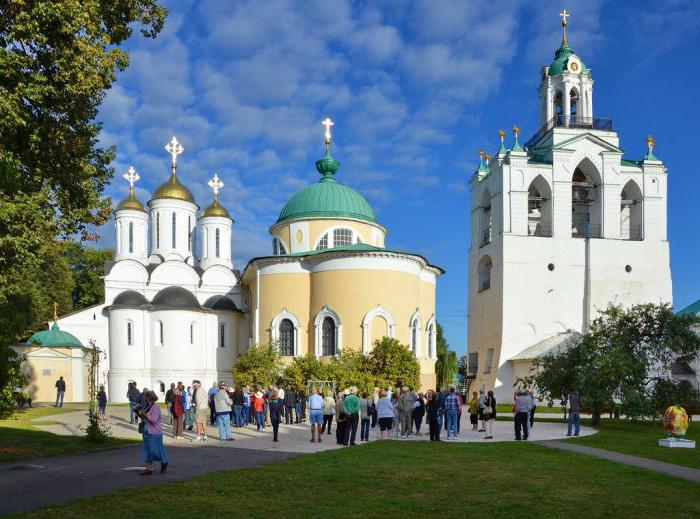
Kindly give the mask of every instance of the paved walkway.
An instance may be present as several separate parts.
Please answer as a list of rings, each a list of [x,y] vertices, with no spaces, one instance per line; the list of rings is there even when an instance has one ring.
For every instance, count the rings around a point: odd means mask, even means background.
[[[700,483],[700,469],[690,468],[651,459],[634,456],[621,453],[568,442],[553,440],[537,442],[541,445],[562,450],[584,454],[615,462],[651,470],[680,478],[696,483]]]
[[[171,465],[165,475],[156,474],[147,477],[137,475],[143,468],[139,457],[140,446],[130,446],[99,452],[34,459],[28,461],[0,464],[0,515],[30,510],[80,498],[91,497],[104,493],[170,481],[182,480],[212,472],[240,468],[252,467],[289,458],[297,454],[288,452],[269,452],[247,449],[225,449],[212,446],[175,446],[167,447]]]

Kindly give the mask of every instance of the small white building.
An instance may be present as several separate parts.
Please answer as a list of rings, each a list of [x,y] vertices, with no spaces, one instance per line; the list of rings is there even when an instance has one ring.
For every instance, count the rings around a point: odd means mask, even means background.
[[[479,167],[471,180],[471,242],[469,251],[468,312],[468,349],[476,376],[474,388],[495,389],[497,401],[512,402],[514,381],[528,372],[533,356],[543,355],[570,340],[573,332],[584,333],[597,312],[611,303],[624,304],[672,302],[672,291],[667,234],[667,176],[664,164],[653,155],[653,138],[647,139],[648,151],[643,160],[626,160],[611,119],[599,117],[594,111],[592,73],[567,44],[565,21],[563,41],[551,65],[542,68],[538,99],[542,127],[522,147],[518,141],[518,128],[514,128],[515,143],[507,150],[501,133],[501,148],[491,161],[483,156]]]

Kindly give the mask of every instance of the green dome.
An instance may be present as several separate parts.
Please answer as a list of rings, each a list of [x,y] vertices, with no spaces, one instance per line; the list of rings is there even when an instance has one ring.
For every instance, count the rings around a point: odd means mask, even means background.
[[[552,77],[561,75],[566,69],[568,61],[571,56],[575,55],[575,51],[567,45],[562,45],[555,53],[555,58],[549,67],[548,75]],[[585,73],[587,70],[586,66],[581,61],[581,73]]]
[[[45,330],[34,333],[24,344],[29,345],[38,345],[50,347],[83,347],[80,341],[72,334],[60,330],[57,323],[54,323],[50,330]]]
[[[337,182],[333,177],[339,166],[339,162],[332,158],[327,146],[325,157],[316,162],[317,170],[324,176],[316,183],[306,187],[292,196],[280,213],[277,222],[307,217],[346,217],[375,222],[375,216],[370,206],[364,197],[355,190]]]

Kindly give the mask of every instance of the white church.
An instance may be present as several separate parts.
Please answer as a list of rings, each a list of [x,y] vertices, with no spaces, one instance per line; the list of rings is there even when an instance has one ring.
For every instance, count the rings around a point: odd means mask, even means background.
[[[539,95],[540,130],[522,146],[518,140],[519,129],[514,127],[514,144],[508,149],[504,143],[504,132],[500,131],[501,147],[492,160],[482,154],[480,165],[471,180],[471,240],[468,259],[468,348],[475,389],[494,388],[497,401],[512,402],[514,381],[529,373],[533,359],[565,346],[575,335],[584,333],[597,312],[612,303],[627,305],[649,302],[673,302],[667,231],[667,178],[665,165],[653,155],[654,139],[647,138],[648,152],[641,160],[626,159],[611,119],[600,117],[594,111],[593,79],[591,71],[568,45],[566,31],[566,10],[562,15],[563,40],[551,64],[542,68]]]
[[[216,176],[208,183],[214,192],[213,202],[198,215],[199,209],[192,194],[177,178],[177,157],[184,149],[175,137],[166,147],[172,158],[172,172],[169,179],[155,190],[147,208],[134,196],[134,183],[140,178],[132,167],[125,176],[131,186],[128,197],[119,203],[114,212],[116,243],[114,261],[105,266],[105,303],[59,318],[60,329],[69,330],[85,344],[92,339],[104,352],[98,375],[99,382],[112,389],[108,393],[111,401],[124,401],[128,382],[137,381],[140,388],[148,387],[163,395],[170,382],[182,381],[188,384],[195,378],[207,383],[217,380],[231,380],[231,367],[238,354],[238,345],[248,346],[247,299],[239,284],[240,273],[234,271],[231,259],[231,235],[233,221],[225,208],[218,203],[218,192],[224,185]]]

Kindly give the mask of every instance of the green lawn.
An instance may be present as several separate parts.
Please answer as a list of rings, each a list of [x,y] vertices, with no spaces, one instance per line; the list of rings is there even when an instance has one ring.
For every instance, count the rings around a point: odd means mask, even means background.
[[[111,438],[106,442],[101,444],[88,443],[83,437],[57,435],[41,430],[36,426],[42,424],[47,425],[57,423],[52,421],[31,422],[31,420],[46,416],[73,412],[77,409],[45,407],[34,407],[36,408],[18,410],[13,415],[6,419],[0,420],[0,462],[25,459],[84,451],[101,450],[132,442],[128,440]]]
[[[536,409],[535,416],[537,417],[538,415],[545,414],[549,415],[552,414],[557,414],[563,417],[564,413],[564,408],[558,406],[554,406],[550,407],[545,405],[538,405]],[[513,408],[512,404],[497,404],[497,413],[506,414],[504,413],[512,414],[512,410]]]
[[[664,475],[595,458],[523,443],[465,444],[383,441],[346,449],[301,456],[285,461],[249,469],[221,472],[177,482],[124,491],[25,514],[29,517],[51,518],[86,516],[113,517],[214,517],[234,514],[238,517],[443,517],[493,516],[500,517],[607,517],[624,514],[631,517],[675,517],[682,513],[685,517],[700,516],[700,486]],[[171,471],[187,471],[187,467],[178,467],[176,459],[171,459]]]
[[[569,440],[575,443],[666,462],[689,467],[700,468],[700,423],[691,423],[685,438],[695,440],[699,447],[695,449],[675,449],[659,447],[658,440],[666,436],[659,421],[655,423],[645,422],[632,422],[624,420],[603,420],[598,434]],[[590,419],[585,422],[590,423]]]

